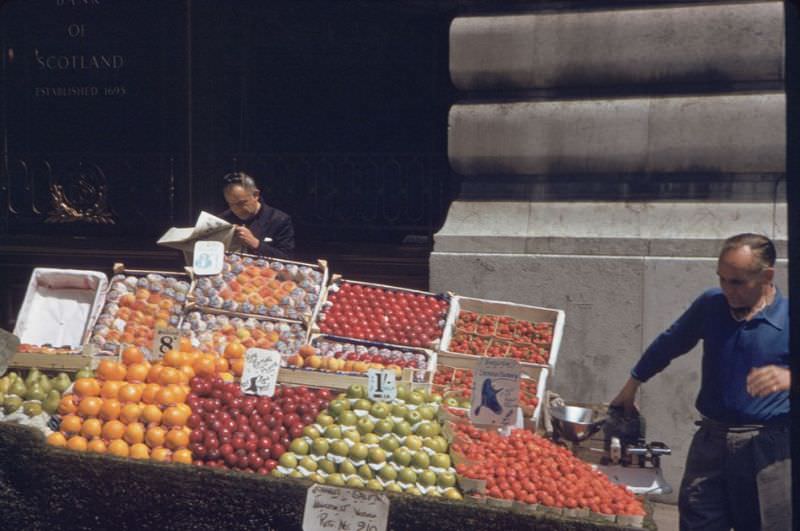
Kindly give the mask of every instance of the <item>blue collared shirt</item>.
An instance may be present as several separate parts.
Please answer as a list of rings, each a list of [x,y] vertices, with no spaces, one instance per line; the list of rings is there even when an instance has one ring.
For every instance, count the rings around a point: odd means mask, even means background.
[[[759,398],[750,396],[746,389],[746,378],[752,368],[770,365],[789,367],[789,301],[776,289],[774,301],[748,321],[737,321],[731,316],[729,306],[720,288],[714,288],[705,292],[696,299],[689,308],[669,329],[658,336],[647,349],[631,372],[632,377],[644,382],[668,366],[673,359],[691,350],[699,341],[703,339],[702,377],[700,390],[695,405],[701,414],[716,421],[733,424],[767,424],[788,422],[789,408],[789,392],[777,392]]]

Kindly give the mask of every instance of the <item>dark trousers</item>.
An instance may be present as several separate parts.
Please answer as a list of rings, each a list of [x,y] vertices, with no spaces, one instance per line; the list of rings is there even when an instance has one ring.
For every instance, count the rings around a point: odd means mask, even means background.
[[[690,447],[679,495],[680,530],[728,530],[732,528],[741,531],[761,530],[768,531],[790,530],[792,525],[790,444],[788,426],[764,427],[733,427],[721,425],[712,421],[702,421]]]

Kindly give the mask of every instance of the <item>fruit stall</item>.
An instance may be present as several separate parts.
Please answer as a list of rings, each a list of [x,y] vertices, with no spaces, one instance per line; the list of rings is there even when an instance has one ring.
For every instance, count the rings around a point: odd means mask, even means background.
[[[171,527],[300,529],[311,484],[387,495],[389,528],[396,529],[516,528],[559,529],[639,528],[651,526],[644,500],[543,433],[541,421],[549,376],[555,369],[564,323],[563,311],[357,282],[330,274],[325,262],[305,263],[226,252],[219,274],[198,275],[191,271],[136,271],[118,265],[111,280],[96,272],[35,271],[5,360],[0,357],[0,463],[0,514],[21,528]],[[488,366],[501,366],[513,373],[511,392],[479,382]],[[508,405],[512,411],[500,425],[478,423],[480,409],[490,416]]]

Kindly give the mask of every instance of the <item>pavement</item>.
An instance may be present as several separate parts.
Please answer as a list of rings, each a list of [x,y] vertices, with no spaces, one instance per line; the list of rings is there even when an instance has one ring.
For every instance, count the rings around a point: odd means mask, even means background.
[[[677,505],[666,504],[662,503],[653,503],[654,507],[653,518],[659,531],[677,531],[679,528],[679,521]]]

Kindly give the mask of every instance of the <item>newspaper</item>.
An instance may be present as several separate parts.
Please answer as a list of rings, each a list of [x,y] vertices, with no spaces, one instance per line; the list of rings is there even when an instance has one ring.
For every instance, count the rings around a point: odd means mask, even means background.
[[[177,249],[183,251],[187,264],[191,265],[194,246],[196,242],[202,240],[223,242],[226,250],[230,250],[235,232],[235,226],[224,220],[202,210],[194,227],[186,228],[172,227],[156,242],[160,245]]]

